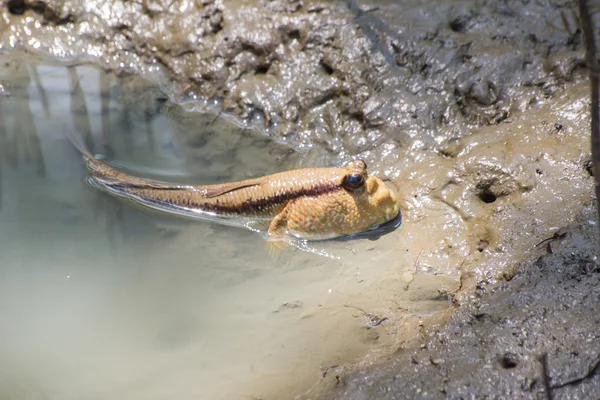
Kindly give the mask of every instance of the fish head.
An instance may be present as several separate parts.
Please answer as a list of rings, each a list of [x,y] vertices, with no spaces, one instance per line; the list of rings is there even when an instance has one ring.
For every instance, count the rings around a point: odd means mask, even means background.
[[[349,218],[354,218],[358,221],[357,225],[367,229],[375,227],[395,218],[398,214],[399,210],[399,203],[396,194],[380,179],[368,174],[366,162],[362,160],[356,160],[346,166],[346,172],[342,180],[341,186],[354,200],[356,207],[356,216],[349,216]]]

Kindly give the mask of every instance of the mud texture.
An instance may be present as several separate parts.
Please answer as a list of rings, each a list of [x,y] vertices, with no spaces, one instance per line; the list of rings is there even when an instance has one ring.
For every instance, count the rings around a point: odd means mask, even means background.
[[[309,398],[372,399],[462,399],[475,398],[548,399],[591,399],[600,397],[600,377],[598,373],[600,360],[600,335],[598,328],[600,321],[600,270],[596,255],[597,229],[594,209],[589,207],[576,224],[544,242],[545,254],[533,261],[525,264],[511,281],[479,287],[472,302],[458,311],[447,326],[435,332],[423,335],[415,346],[399,348],[389,363],[362,373],[339,374],[328,382],[328,391],[323,385],[321,395],[314,393]],[[542,355],[546,355],[546,375]]]
[[[391,316],[382,328],[422,333],[419,345],[406,341],[392,359],[374,370],[345,373],[333,369],[308,396],[330,398],[330,389],[341,398],[409,398],[420,397],[511,398],[545,396],[538,356],[547,351],[551,387],[557,397],[597,398],[600,385],[596,377],[558,387],[592,366],[598,357],[597,268],[591,257],[596,245],[589,209],[577,225],[577,218],[593,202],[589,157],[589,96],[575,1],[557,0],[524,1],[368,2],[283,1],[19,1],[0,1],[0,51],[19,47],[77,62],[93,62],[124,76],[132,72],[158,83],[172,102],[185,105],[185,110],[219,110],[295,149],[319,148],[325,155],[314,164],[327,165],[358,157],[366,159],[371,172],[396,185],[404,205],[403,224],[397,235],[375,244],[396,251],[393,266],[370,290],[399,291],[421,274],[441,275],[462,280],[459,293],[440,293],[440,299],[451,295],[459,309],[449,326],[440,328],[438,316],[418,322]],[[184,140],[204,151],[205,138],[196,138],[189,124],[190,137]],[[556,236],[548,255],[545,239]],[[190,157],[199,151],[188,145]],[[335,363],[326,358],[324,368]]]
[[[299,147],[321,144],[339,156],[367,153],[383,141],[392,147],[420,136],[415,146],[432,148],[447,140],[462,136],[470,127],[497,123],[544,100],[564,87],[564,83],[579,78],[583,61],[580,36],[573,1],[498,1],[408,2],[337,2],[290,0],[265,1],[209,0],[76,1],[2,0],[1,4],[0,49],[19,47],[67,58],[93,61],[115,71],[150,75],[162,80],[173,99],[196,99],[220,106],[243,119],[256,119],[273,134]]]

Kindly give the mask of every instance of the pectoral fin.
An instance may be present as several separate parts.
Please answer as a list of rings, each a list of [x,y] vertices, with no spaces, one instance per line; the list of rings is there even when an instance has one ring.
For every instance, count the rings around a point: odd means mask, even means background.
[[[289,202],[283,210],[273,218],[270,225],[268,229],[268,235],[266,245],[267,250],[271,256],[275,255],[279,251],[283,250],[287,245],[285,238],[287,231],[287,218],[288,212],[291,202]]]
[[[280,254],[282,250],[283,250],[287,247],[287,243],[282,240],[278,240],[280,241],[269,241],[265,242],[265,249],[267,252],[269,256],[274,258]]]

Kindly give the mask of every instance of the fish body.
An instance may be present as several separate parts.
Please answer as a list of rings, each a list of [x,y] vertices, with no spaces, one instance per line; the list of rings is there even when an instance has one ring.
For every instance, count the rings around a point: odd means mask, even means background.
[[[325,239],[362,232],[382,224],[396,217],[400,211],[396,195],[378,178],[368,175],[365,161],[355,161],[343,167],[298,169],[243,181],[212,185],[175,185],[157,181],[134,177],[119,171],[98,160],[85,151],[84,156],[89,173],[88,182],[93,186],[111,194],[128,199],[150,208],[182,215],[217,220],[224,223],[233,223],[241,221],[267,221],[269,239],[276,239],[291,236],[304,239]]]

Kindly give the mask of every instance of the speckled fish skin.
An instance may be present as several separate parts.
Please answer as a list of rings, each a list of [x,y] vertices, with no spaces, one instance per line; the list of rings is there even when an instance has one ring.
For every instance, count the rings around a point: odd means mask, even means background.
[[[90,173],[87,179],[92,185],[111,194],[130,199],[155,209],[183,214],[187,212],[206,213],[222,217],[271,220],[268,232],[270,238],[276,239],[289,235],[304,239],[325,239],[362,232],[395,218],[399,211],[399,205],[395,194],[380,179],[368,175],[366,164],[361,159],[343,167],[298,169],[243,181],[223,184],[194,186],[169,184],[135,177],[118,171],[96,159],[88,153],[83,153]]]

